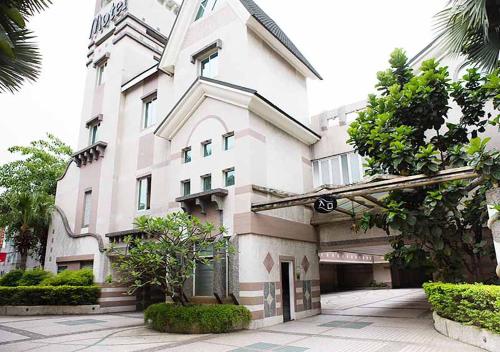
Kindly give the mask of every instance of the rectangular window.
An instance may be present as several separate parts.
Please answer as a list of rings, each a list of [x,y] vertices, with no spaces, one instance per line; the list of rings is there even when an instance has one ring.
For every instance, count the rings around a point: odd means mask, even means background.
[[[85,228],[89,227],[91,216],[92,196],[92,191],[86,191],[84,195],[84,203],[82,227]]]
[[[203,157],[208,157],[212,155],[212,142],[210,141],[205,141],[207,142],[203,142],[202,145]]]
[[[213,291],[213,281],[214,277],[213,260],[212,260],[207,264],[201,263],[197,263],[195,270],[195,296],[208,297],[212,297],[214,292]]]
[[[356,153],[352,153],[348,155],[349,161],[349,166],[351,179],[351,183],[356,183],[362,180],[362,164],[360,161],[359,155],[355,154]]]
[[[189,148],[185,148],[182,152],[182,158],[184,163],[190,163],[192,160],[192,151],[191,147],[187,147]]]
[[[198,11],[196,16],[195,21],[205,16],[209,13],[213,11],[217,2],[217,0],[202,0]]]
[[[93,269],[93,261],[83,261],[81,262],[80,263],[80,269]]]
[[[137,209],[140,211],[149,210],[150,208],[151,190],[151,176],[147,176],[138,180],[138,204]]]
[[[99,136],[98,133],[99,129],[99,125],[98,124],[94,124],[89,127],[89,145],[91,145],[95,144],[98,140]]]
[[[202,77],[211,78],[215,78],[218,74],[218,52],[216,52],[205,58],[206,59],[201,60],[201,75]]]
[[[206,175],[201,177],[202,181],[202,188],[204,192],[209,191],[212,189],[212,179],[211,175]]]
[[[183,196],[187,196],[191,194],[191,184],[190,180],[186,180],[181,182],[181,191]]]
[[[364,171],[362,165],[362,158],[357,153],[351,152],[319,160],[313,161],[313,172],[314,186],[317,187],[328,184],[335,185],[344,185],[353,184],[361,181],[364,176]]]
[[[194,296],[200,296],[209,297],[213,296],[214,265],[213,261],[214,257],[214,250],[212,245],[207,248],[199,249],[199,256],[203,258],[209,262],[207,264],[199,262],[196,263],[195,271],[194,290]]]
[[[143,129],[146,129],[152,126],[156,123],[156,112],[157,100],[156,96],[153,98],[151,98],[145,101],[144,102],[144,108],[143,125]]]
[[[235,169],[233,168],[229,169],[224,171],[224,176],[225,186],[227,187],[234,186],[235,184]]]
[[[233,148],[235,143],[235,138],[234,133],[231,133],[224,136],[223,139],[224,150],[227,151]]]
[[[96,67],[97,71],[97,74],[96,85],[99,86],[105,83],[105,76],[106,72],[107,62],[104,62]]]
[[[327,185],[332,184],[330,166],[330,160],[328,159],[323,159],[325,160],[321,160],[320,164],[321,170],[321,175],[323,184]]]

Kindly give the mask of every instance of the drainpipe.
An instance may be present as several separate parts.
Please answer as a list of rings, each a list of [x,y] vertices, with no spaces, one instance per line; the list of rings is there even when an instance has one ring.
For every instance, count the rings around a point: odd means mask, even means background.
[[[495,250],[497,262],[497,267],[496,272],[498,277],[500,278],[500,213],[492,207],[500,204],[500,187],[494,185],[494,188],[490,190],[486,193],[486,197],[488,206],[489,217],[488,226],[492,232]]]

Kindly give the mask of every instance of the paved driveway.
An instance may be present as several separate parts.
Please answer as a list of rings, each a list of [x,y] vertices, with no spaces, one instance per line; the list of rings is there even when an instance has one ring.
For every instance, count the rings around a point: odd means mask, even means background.
[[[18,318],[14,317],[0,317],[0,352],[32,351],[39,352],[80,351],[118,351],[122,352],[133,351],[151,352],[156,351],[191,352],[250,352],[254,351],[307,352],[441,352],[445,351],[470,352],[478,352],[482,350],[453,341],[437,333],[433,328],[431,315],[422,290],[378,290],[339,293],[322,296],[323,315],[309,318],[255,331],[246,331],[224,335],[200,335],[192,336],[156,333],[144,327],[141,314],[118,314],[93,316],[33,317]]]

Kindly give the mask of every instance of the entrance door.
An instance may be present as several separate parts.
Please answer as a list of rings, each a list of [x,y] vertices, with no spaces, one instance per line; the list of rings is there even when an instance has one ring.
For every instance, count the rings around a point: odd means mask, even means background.
[[[291,285],[290,274],[290,262],[281,262],[281,290],[282,300],[283,318],[284,322],[291,321],[292,317],[291,316],[291,294],[290,289]]]

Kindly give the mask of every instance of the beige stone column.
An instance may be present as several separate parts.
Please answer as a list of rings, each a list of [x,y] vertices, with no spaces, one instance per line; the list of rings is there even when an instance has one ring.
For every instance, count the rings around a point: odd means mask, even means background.
[[[500,204],[500,187],[495,187],[486,193],[489,215],[488,227],[491,229],[493,237],[497,261],[497,269],[496,271],[499,278],[500,278],[500,213],[492,208],[494,207],[492,206]]]

